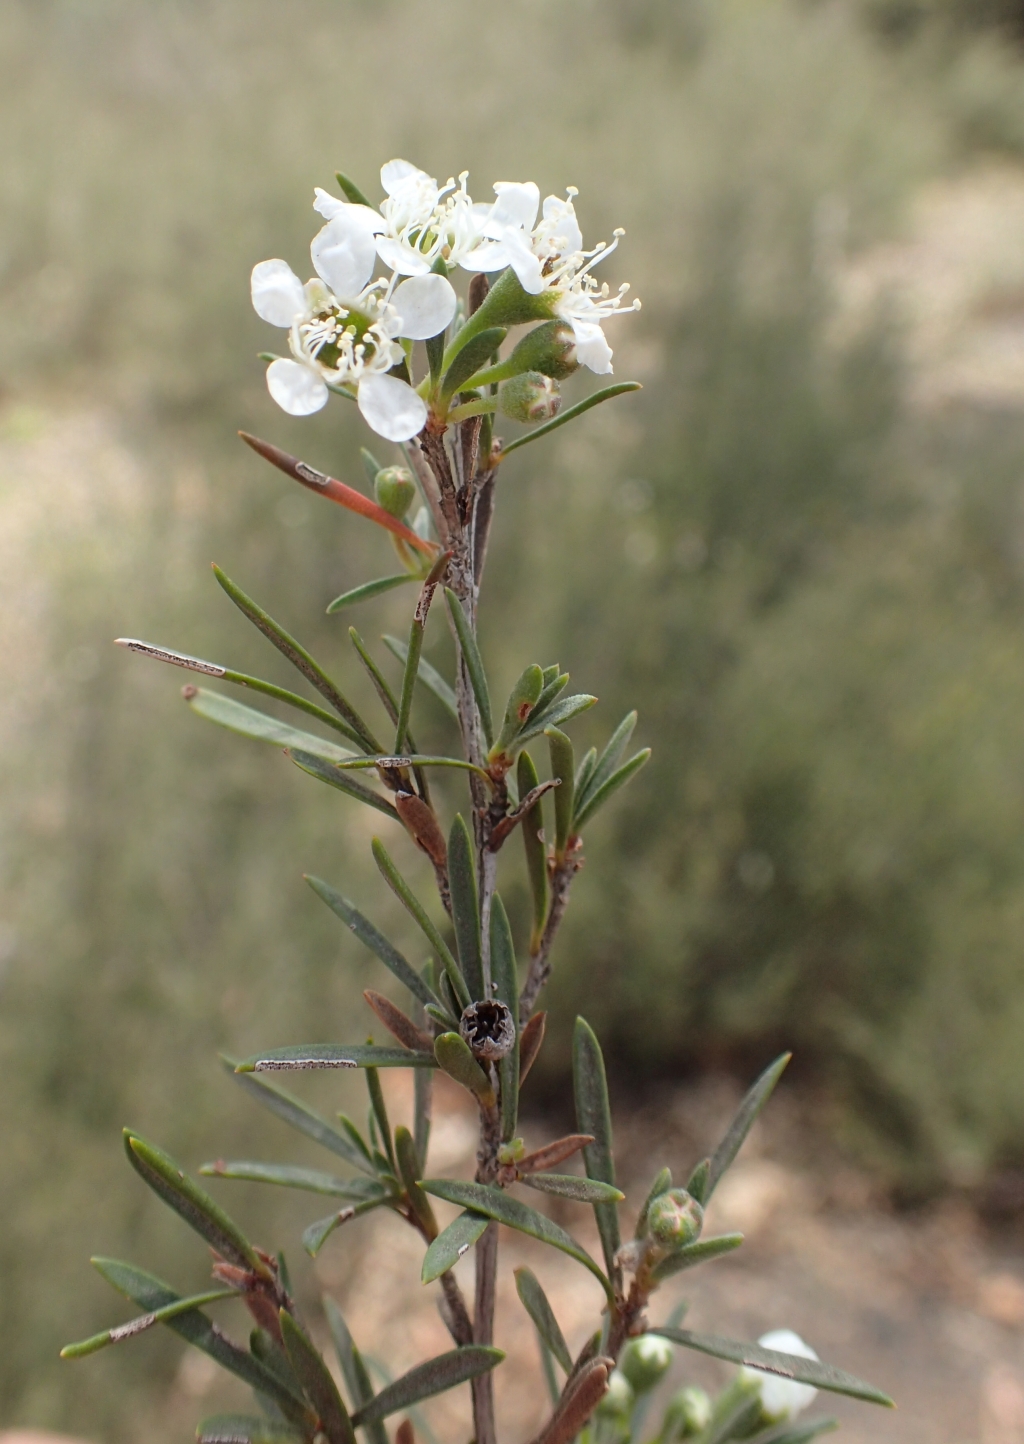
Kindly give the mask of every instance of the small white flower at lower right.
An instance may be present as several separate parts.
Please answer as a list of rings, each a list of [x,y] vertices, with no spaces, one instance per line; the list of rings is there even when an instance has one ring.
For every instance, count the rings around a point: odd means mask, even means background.
[[[813,1386],[745,1365],[740,1370],[741,1377],[758,1386],[763,1412],[767,1419],[774,1423],[780,1423],[794,1418],[811,1404],[818,1391]],[[757,1341],[762,1347],[808,1359],[818,1360],[819,1355],[792,1330],[778,1329],[765,1334]]]

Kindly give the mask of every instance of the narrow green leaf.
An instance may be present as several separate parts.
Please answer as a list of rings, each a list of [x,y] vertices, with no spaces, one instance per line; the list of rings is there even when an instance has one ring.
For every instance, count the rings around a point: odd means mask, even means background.
[[[197,1444],[294,1444],[304,1436],[284,1424],[263,1416],[249,1416],[237,1414],[218,1414],[203,1420],[197,1428],[196,1435]]]
[[[411,1405],[473,1379],[495,1367],[506,1356],[499,1348],[471,1345],[455,1349],[415,1367],[379,1392],[372,1401],[353,1416],[353,1421],[358,1425],[369,1421],[382,1419]]]
[[[382,767],[389,768],[413,767],[418,768],[436,766],[472,771],[476,773],[492,785],[492,781],[485,769],[462,759],[439,755],[406,752],[357,756],[352,756],[336,764],[338,770],[346,771],[363,770]]]
[[[659,1283],[681,1271],[732,1251],[743,1243],[745,1237],[740,1233],[731,1233],[725,1235],[701,1239],[686,1246],[663,1261],[652,1272],[652,1277]]]
[[[635,1229],[635,1237],[639,1239],[645,1237],[647,1230],[647,1221],[651,1206],[656,1199],[668,1191],[672,1186],[672,1175],[669,1169],[666,1167],[661,1169],[655,1178],[638,1216]]]
[[[91,1354],[109,1345],[133,1337],[155,1325],[228,1297],[238,1297],[237,1291],[230,1289],[218,1289],[178,1300],[161,1308],[141,1315],[122,1325],[112,1327],[85,1340],[65,1346],[60,1352],[60,1358],[78,1358]]]
[[[452,1078],[473,1093],[486,1107],[493,1107],[495,1099],[489,1078],[473,1055],[468,1045],[458,1032],[441,1033],[435,1040],[434,1049],[437,1063]]]
[[[283,1186],[324,1195],[335,1196],[352,1202],[383,1197],[385,1192],[378,1183],[367,1179],[344,1180],[323,1171],[291,1165],[270,1164],[252,1161],[229,1161],[219,1160],[203,1165],[199,1171],[202,1175]]]
[[[330,762],[339,762],[354,756],[351,750],[289,725],[227,697],[204,688],[187,689],[186,699],[193,712],[234,732],[284,748],[296,749]]]
[[[262,1105],[289,1125],[342,1158],[364,1173],[372,1173],[368,1158],[329,1122],[292,1094],[254,1073],[239,1071],[242,1065],[236,1060],[222,1056],[223,1065],[234,1080]]]
[[[318,878],[306,874],[306,880],[313,890],[347,926],[361,943],[368,948],[421,1003],[438,1005],[440,1000],[406,959],[351,902],[330,885]]]
[[[597,748],[591,747],[585,755],[581,762],[575,778],[575,793],[577,798],[582,796],[597,765]]]
[[[398,716],[398,701],[388,682],[372,657],[366,644],[354,626],[349,626],[348,633],[350,640],[364,668],[367,672],[392,723],[396,723]]]
[[[412,1134],[401,1124],[395,1131],[395,1150],[400,1181],[405,1190],[412,1211],[428,1238],[435,1238],[438,1232],[438,1226],[430,1203],[419,1183],[423,1171]]]
[[[484,998],[484,984],[482,963],[479,900],[473,842],[466,824],[460,813],[455,815],[450,831],[448,842],[448,871],[452,905],[452,911],[460,968],[472,999],[478,1001]]]
[[[488,755],[494,757],[507,753],[534,711],[543,689],[543,672],[538,664],[530,664],[524,670],[513,686],[505,709],[501,730]]]
[[[306,678],[329,702],[360,738],[368,751],[379,752],[383,749],[363,720],[332,681],[304,648],[223,573],[219,567],[214,566],[213,570],[218,583],[239,609]]]
[[[366,1405],[374,1398],[374,1392],[369,1375],[361,1355],[353,1340],[343,1316],[336,1303],[328,1296],[324,1296],[323,1303],[326,1316],[352,1408],[354,1410]],[[366,1426],[366,1432],[371,1444],[388,1444],[388,1436],[380,1422]]]
[[[751,1437],[748,1444],[805,1444],[822,1434],[836,1430],[839,1426],[838,1420],[832,1418],[811,1419],[803,1423],[787,1422],[773,1426]]]
[[[560,1364],[567,1376],[572,1371],[572,1360],[566,1342],[543,1289],[536,1277],[529,1268],[524,1266],[513,1270],[518,1295],[544,1343]]]
[[[311,1412],[303,1399],[289,1388],[279,1377],[248,1352],[232,1342],[198,1309],[166,1319],[167,1327],[254,1389],[274,1400],[288,1418],[308,1427],[312,1420]],[[183,1297],[157,1277],[122,1261],[95,1256],[91,1261],[101,1276],[119,1292],[145,1311],[153,1311],[179,1301]]]
[[[327,615],[333,615],[348,607],[385,593],[407,583],[415,582],[416,578],[407,572],[379,578],[346,591],[333,600],[326,609]]]
[[[651,754],[651,748],[645,748],[634,756],[599,787],[591,789],[586,803],[579,811],[574,820],[576,830],[581,829],[608,799],[646,764]]]
[[[761,1414],[760,1403],[757,1397],[744,1392],[738,1399],[730,1393],[713,1410],[711,1422],[699,1436],[701,1444],[725,1444],[736,1439],[745,1439],[757,1427]]]
[[[461,650],[469,675],[486,741],[489,747],[493,740],[493,730],[490,697],[484,669],[475,637],[458,598],[453,590],[445,587],[445,595]]]
[[[285,1350],[304,1391],[317,1413],[322,1430],[331,1444],[355,1444],[353,1426],[334,1381],[321,1356],[300,1326],[287,1310],[281,1308],[279,1316]]]
[[[424,1191],[458,1206],[475,1211],[559,1249],[582,1264],[598,1279],[609,1298],[613,1297],[612,1286],[599,1266],[571,1236],[543,1215],[499,1189],[481,1184],[439,1179],[423,1180]]]
[[[613,733],[600,756],[596,761],[585,787],[579,795],[579,806],[585,805],[591,793],[604,784],[615,772],[635,728],[638,713],[634,710],[625,717]]]
[[[371,1045],[310,1044],[279,1048],[255,1055],[239,1064],[239,1073],[258,1073],[276,1071],[303,1071],[321,1069],[342,1069],[376,1067],[436,1067],[434,1056],[429,1053],[410,1050],[400,1047],[391,1048]]]
[[[520,1181],[527,1186],[542,1192],[589,1204],[616,1203],[624,1201],[625,1195],[615,1186],[596,1180],[587,1179],[572,1175],[564,1175],[547,1172],[525,1175]]]
[[[326,1241],[337,1228],[355,1218],[373,1210],[391,1201],[389,1194],[379,1199],[367,1200],[361,1203],[350,1205],[309,1225],[302,1234],[303,1247],[310,1257],[316,1257]]]
[[[752,1367],[825,1390],[846,1395],[888,1407],[895,1407],[891,1398],[873,1386],[823,1362],[764,1348],[757,1344],[739,1342],[720,1336],[661,1326],[648,1330],[680,1345],[738,1364]]]
[[[401,691],[394,751],[400,754],[405,745],[414,689],[416,683],[425,632],[425,621],[420,619],[418,607],[411,624]]]
[[[507,334],[507,327],[493,327],[480,332],[460,351],[443,377],[441,389],[442,398],[449,398],[462,389],[475,373],[490,363],[491,356],[499,349]]]
[[[501,1129],[503,1141],[507,1142],[515,1136],[518,1110],[519,1080],[519,1012],[518,1005],[519,989],[515,948],[507,915],[500,894],[493,895],[490,922],[490,954],[492,983],[495,998],[509,1008],[515,1029],[516,1041],[512,1049],[499,1063],[499,1073],[501,1097]]]
[[[427,1069],[414,1071],[414,1142],[422,1170],[426,1168],[431,1124],[433,1076]]]
[[[588,1177],[615,1186],[615,1174],[612,1147],[612,1125],[603,1057],[596,1035],[582,1017],[577,1017],[573,1037],[573,1070],[575,1107],[579,1133],[594,1135],[594,1142],[583,1149],[583,1156]],[[596,1204],[594,1210],[609,1275],[614,1279],[618,1274],[615,1257],[621,1243],[617,1206],[612,1203]]]
[[[556,855],[560,858],[564,857],[568,840],[571,833],[574,807],[574,785],[575,769],[573,744],[567,735],[556,727],[550,726],[544,730],[550,747],[551,776],[561,783],[555,791],[554,801],[556,826],[555,843]]]
[[[543,1372],[552,1409],[557,1405],[561,1394],[554,1368],[554,1359],[550,1349],[538,1332],[537,1337]]]
[[[538,717],[551,706],[557,698],[564,690],[570,679],[570,673],[560,673],[557,666],[543,670],[543,688],[536,704],[535,711]]]
[[[467,987],[456,961],[443,939],[439,931],[393,862],[379,838],[373,838],[371,846],[372,853],[379,869],[390,887],[423,932],[445,970],[460,1005],[460,1013],[471,1001]]]
[[[349,203],[367,207],[372,210],[374,209],[361,190],[351,179],[342,172],[338,171],[336,177],[338,183]],[[370,453],[363,448],[365,455],[369,457]]]
[[[549,901],[549,884],[546,849],[542,834],[544,826],[542,798],[538,799],[520,824],[533,905],[530,951],[532,956],[538,951],[548,911]],[[540,783],[537,771],[530,754],[524,750],[520,753],[517,765],[517,780],[520,799],[525,797]]]
[[[393,820],[399,821],[397,810],[382,796],[339,769],[336,764],[325,762],[310,753],[298,750],[287,753],[291,759],[301,770],[356,799],[382,812]]]
[[[266,681],[184,653],[136,639],[118,638],[116,643],[135,653],[259,692],[315,717],[359,746],[363,745],[361,738],[346,722],[312,702],[286,689]]]
[[[574,694],[556,702],[542,713],[529,718],[524,727],[515,740],[515,749],[520,748],[528,742],[541,735],[547,727],[560,727],[567,721],[594,706],[598,699],[590,694]]]
[[[126,1154],[134,1169],[153,1191],[226,1259],[268,1280],[272,1276],[268,1266],[259,1256],[237,1226],[210,1196],[190,1179],[170,1156],[125,1128],[123,1135]]]
[[[372,1170],[373,1162],[369,1147],[354,1122],[345,1114],[339,1111],[336,1116],[342,1128],[354,1147],[364,1159],[367,1164]]]
[[[423,1285],[432,1282],[451,1269],[480,1239],[491,1221],[487,1217],[467,1210],[461,1214],[437,1236],[429,1246],[424,1257],[421,1278]]]
[[[593,394],[576,405],[561,412],[552,420],[544,423],[516,439],[502,448],[502,459],[515,450],[565,424],[600,403],[621,394],[641,389],[640,383],[632,382],[625,382],[610,386]]]
[[[703,1206],[707,1199],[708,1183],[710,1172],[711,1162],[710,1158],[705,1158],[698,1163],[693,1170],[686,1184],[686,1191]]]
[[[365,1069],[365,1078],[371,1102],[372,1111],[387,1160],[392,1173],[397,1173],[397,1166],[389,1119],[377,1069],[371,1065]]]
[[[457,702],[454,690],[434,667],[422,657],[419,664],[417,680],[430,691],[443,706],[453,720],[458,720]],[[388,648],[404,666],[407,659],[407,643],[385,633],[382,639]]]
[[[761,1074],[748,1092],[726,1134],[711,1158],[705,1197],[705,1202],[710,1199],[719,1181],[734,1160],[755,1121],[768,1100],[792,1055],[788,1052],[781,1055]]]

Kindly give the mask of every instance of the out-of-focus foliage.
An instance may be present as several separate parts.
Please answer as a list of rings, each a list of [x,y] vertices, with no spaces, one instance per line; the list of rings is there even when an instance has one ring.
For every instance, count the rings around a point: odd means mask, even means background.
[[[0,997],[3,1418],[128,1438],[142,1412],[162,1438],[188,1427],[158,1413],[169,1356],[149,1345],[78,1371],[55,1360],[60,1341],[101,1324],[107,1301],[81,1265],[89,1246],[147,1259],[187,1284],[180,1236],[115,1165],[123,1122],[157,1135],[183,1160],[256,1148],[263,1124],[218,1074],[213,1053],[333,1032],[325,1013],[355,1010],[361,956],[298,879],[309,868],[359,894],[366,850],[350,808],[258,746],[199,725],[177,701],[177,675],[107,648],[112,635],[140,634],[256,670],[265,656],[207,576],[214,558],[336,668],[345,667],[345,619],[321,616],[329,599],[386,566],[386,544],[284,484],[232,441],[236,426],[262,432],[324,467],[341,466],[337,410],[298,427],[271,408],[254,353],[266,340],[247,303],[250,265],[271,254],[300,266],[310,230],[300,203],[340,165],[372,188],[371,157],[403,153],[444,177],[452,167],[578,186],[588,236],[628,225],[616,267],[647,303],[634,340],[622,333],[617,376],[641,375],[647,391],[579,424],[538,473],[528,451],[509,461],[492,563],[498,573],[484,627],[501,653],[501,598],[533,571],[535,653],[562,660],[582,690],[602,679],[596,739],[640,696],[639,742],[655,745],[653,764],[597,826],[615,848],[580,879],[561,943],[552,1002],[564,1019],[580,994],[610,1051],[650,1072],[792,1044],[852,1099],[861,1143],[904,1179],[964,1177],[1024,1151],[1021,991],[1022,600],[1019,539],[1022,427],[1012,411],[910,408],[898,325],[885,301],[839,329],[837,289],[845,264],[900,231],[918,188],[996,151],[1010,159],[1024,148],[1019,61],[990,37],[941,43],[927,25],[895,46],[843,5],[446,1],[442,11],[405,0],[167,0],[10,0],[0,17],[2,507],[5,670],[0,940],[7,963]],[[397,628],[391,597],[354,617],[366,637]],[[272,1223],[255,1199],[238,1212],[259,1237]],[[449,654],[439,626],[428,654],[440,666]]]

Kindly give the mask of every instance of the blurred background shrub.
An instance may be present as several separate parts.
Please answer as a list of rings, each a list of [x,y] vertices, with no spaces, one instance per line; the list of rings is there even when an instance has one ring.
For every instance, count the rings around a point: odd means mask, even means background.
[[[262,1125],[217,1070],[216,1051],[362,1031],[369,964],[300,882],[305,869],[328,876],[401,930],[368,869],[365,821],[269,751],[201,726],[178,703],[175,675],[114,652],[109,639],[127,632],[279,676],[207,574],[213,558],[334,668],[348,671],[346,619],[323,616],[330,597],[387,566],[386,543],[272,475],[233,439],[243,425],[350,479],[359,432],[339,406],[299,426],[271,407],[255,354],[266,339],[248,304],[248,270],[269,254],[301,267],[314,219],[307,202],[341,165],[373,193],[380,160],[403,153],[442,177],[464,164],[481,194],[492,177],[535,177],[546,191],[577,183],[587,237],[628,229],[607,279],[630,278],[646,308],[617,335],[616,372],[647,389],[569,431],[538,471],[528,450],[504,474],[485,635],[502,687],[528,659],[561,660],[602,703],[578,728],[596,741],[635,703],[655,761],[596,827],[560,948],[551,1000],[556,1035],[583,1005],[630,1086],[712,1065],[748,1069],[784,1044],[840,1104],[850,1147],[911,1195],[1024,1161],[1024,308],[1024,97],[1018,5],[1002,4],[540,0],[291,0],[9,0],[0,13],[0,634],[3,644],[0,858],[0,1227],[2,1419],[126,1437],[153,1408],[169,1356],[153,1341],[76,1371],[55,1361],[58,1344],[107,1320],[107,1298],[84,1264],[90,1250],[131,1254],[188,1283],[179,1233],[149,1209],[120,1159],[118,1127],[130,1122],[187,1160],[262,1148]],[[350,617],[369,638],[402,625],[402,594]],[[261,1235],[294,1228],[288,1200],[247,1201]],[[564,1082],[552,1045],[535,1096],[556,1100]],[[502,621],[512,606],[532,657],[511,652]],[[439,625],[428,655],[444,666],[448,647]],[[444,743],[444,718],[427,713],[431,745]]]

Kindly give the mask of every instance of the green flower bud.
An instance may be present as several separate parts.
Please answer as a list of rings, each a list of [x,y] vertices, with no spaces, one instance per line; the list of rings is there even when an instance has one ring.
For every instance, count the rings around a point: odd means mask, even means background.
[[[509,356],[508,363],[510,369],[517,373],[535,371],[555,380],[561,380],[575,372],[580,366],[576,356],[576,344],[574,332],[569,324],[556,319],[535,328],[519,341]]]
[[[503,383],[499,391],[499,406],[504,415],[517,421],[537,423],[549,420],[555,416],[560,408],[561,400],[556,382],[538,371],[528,371]]]
[[[675,1440],[697,1434],[706,1429],[711,1420],[713,1409],[712,1402],[706,1391],[697,1386],[687,1386],[678,1391],[671,1399],[665,1412],[660,1438],[663,1444],[671,1444]]]
[[[657,1243],[674,1250],[689,1244],[699,1236],[703,1225],[703,1208],[685,1189],[675,1188],[661,1195],[652,1202],[648,1216],[648,1229],[651,1236]]]
[[[622,1371],[616,1367],[609,1376],[607,1391],[597,1406],[595,1412],[599,1416],[606,1419],[627,1419],[632,1409],[635,1399],[633,1388]]]
[[[378,471],[374,480],[374,489],[377,503],[392,516],[400,520],[404,518],[416,496],[416,487],[411,474],[406,468],[399,466],[391,466]]]
[[[500,1146],[498,1152],[498,1162],[504,1166],[512,1166],[525,1156],[526,1149],[524,1140],[520,1137],[514,1137],[511,1141]]]
[[[672,1347],[668,1340],[652,1334],[646,1334],[629,1341],[622,1353],[619,1368],[637,1395],[647,1392],[658,1384],[671,1365],[673,1354]]]

